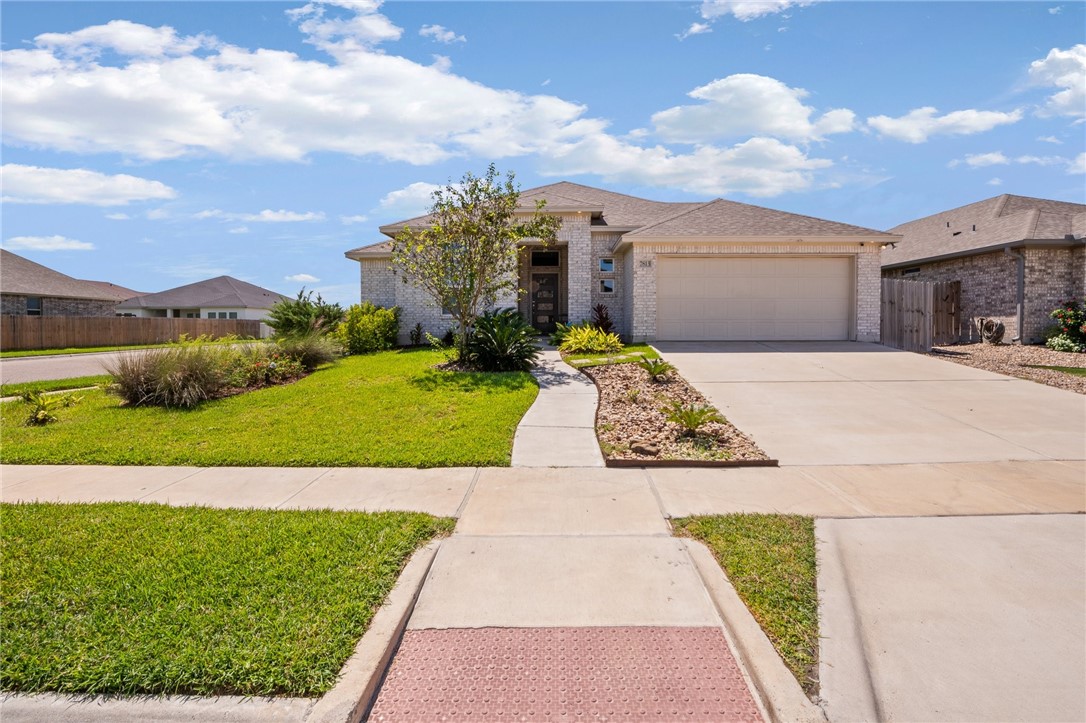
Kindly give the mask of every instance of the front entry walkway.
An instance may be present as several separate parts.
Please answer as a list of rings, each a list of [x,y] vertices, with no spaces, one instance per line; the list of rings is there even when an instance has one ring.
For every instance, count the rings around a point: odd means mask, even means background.
[[[548,349],[543,352],[539,362],[532,371],[540,386],[539,396],[517,426],[512,455],[512,467],[602,467],[604,463],[595,432],[595,416],[598,398],[597,388],[586,376],[564,363],[556,350]]]

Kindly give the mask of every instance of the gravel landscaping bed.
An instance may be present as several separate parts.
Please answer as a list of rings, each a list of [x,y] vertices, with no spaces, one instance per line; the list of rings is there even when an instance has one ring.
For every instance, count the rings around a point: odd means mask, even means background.
[[[977,343],[936,347],[932,350],[931,356],[969,366],[1033,381],[1086,395],[1086,377],[1076,375],[1052,369],[1038,369],[1026,365],[1060,366],[1081,368],[1086,366],[1086,354],[1054,351],[1039,345],[984,344]]]
[[[624,460],[694,460],[739,461],[768,460],[768,455],[749,438],[730,423],[709,423],[700,428],[697,438],[680,438],[678,427],[667,420],[661,408],[669,400],[678,400],[685,404],[707,405],[705,398],[672,370],[667,380],[657,383],[652,382],[647,372],[634,363],[623,363],[582,369],[598,386],[600,398],[596,421],[596,432],[605,458]]]

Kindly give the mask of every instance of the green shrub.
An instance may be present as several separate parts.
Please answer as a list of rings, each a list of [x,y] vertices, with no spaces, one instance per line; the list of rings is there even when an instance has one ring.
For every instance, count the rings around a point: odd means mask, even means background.
[[[409,332],[410,342],[411,345],[416,347],[422,345],[424,338],[424,331],[421,323],[417,323]]]
[[[342,320],[345,312],[339,304],[330,304],[324,301],[319,293],[314,300],[312,291],[306,293],[304,286],[295,299],[283,299],[273,305],[265,321],[276,333],[277,337],[305,336],[313,333],[324,334],[334,331]]]
[[[661,359],[649,359],[645,355],[641,355],[637,365],[646,371],[653,382],[659,382],[666,378],[669,373],[674,370],[673,365]]]
[[[48,394],[40,390],[29,390],[21,394],[22,400],[32,407],[29,415],[25,422],[25,426],[43,426],[57,420],[54,410],[73,406],[81,401],[83,397],[78,397],[72,394]]]
[[[335,339],[318,332],[314,332],[304,335],[281,338],[276,342],[282,354],[297,361],[305,370],[310,372],[321,366],[332,362],[342,354],[342,348],[339,342]]]
[[[539,355],[541,350],[537,342],[537,331],[514,309],[509,308],[485,313],[477,318],[473,331],[468,340],[467,349],[468,363],[482,371],[498,372],[505,371],[524,371],[530,369]]]
[[[283,353],[277,345],[263,344],[252,344],[235,348],[229,356],[226,365],[226,386],[238,388],[257,388],[265,386],[284,383],[303,376],[307,372],[299,361]]]
[[[727,420],[715,409],[707,405],[687,405],[677,400],[672,400],[668,405],[664,406],[662,410],[667,420],[680,427],[680,436],[689,437],[696,436],[699,429],[706,424],[715,422],[722,423]]]
[[[111,390],[132,406],[144,405],[189,408],[218,394],[226,384],[226,368],[229,351],[228,347],[196,345],[179,345],[166,348],[153,349],[121,355],[118,359],[106,365],[106,371],[115,378]]]
[[[1072,299],[1062,303],[1059,307],[1051,312],[1050,316],[1055,322],[1054,334],[1047,338],[1046,345],[1050,348],[1059,351],[1083,352],[1086,348],[1086,302]]]
[[[622,350],[623,344],[616,334],[603,332],[590,325],[576,325],[568,328],[564,338],[559,345],[560,351],[568,353],[616,353]]]
[[[396,344],[399,331],[400,307],[382,308],[367,301],[360,304],[349,307],[333,336],[338,340],[348,354],[358,354],[392,349]]]

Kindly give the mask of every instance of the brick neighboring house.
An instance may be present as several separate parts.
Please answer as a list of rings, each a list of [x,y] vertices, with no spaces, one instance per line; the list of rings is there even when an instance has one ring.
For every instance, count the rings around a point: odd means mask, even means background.
[[[6,250],[0,249],[0,313],[5,315],[64,316],[115,316],[117,303],[132,297],[139,296],[138,292],[106,282],[82,280],[73,278]]]
[[[880,329],[880,248],[899,239],[894,234],[720,199],[707,202],[675,203],[647,200],[565,181],[523,191],[519,199],[525,214],[533,211],[538,200],[547,200],[545,211],[562,219],[556,244],[547,247],[528,241],[521,250],[518,284],[527,293],[504,300],[498,306],[516,306],[541,332],[553,329],[555,323],[591,318],[593,305],[606,304],[620,334],[630,340],[808,340],[821,339],[878,341]],[[428,332],[439,336],[455,324],[424,292],[392,271],[389,240],[345,252],[346,257],[360,262],[361,298],[382,306],[401,307],[401,341],[418,322]],[[393,238],[404,226],[425,227],[429,218],[424,216],[380,227],[381,233]]]
[[[273,305],[286,297],[278,293],[229,276],[220,276],[160,292],[147,294],[127,300],[117,305],[118,313],[140,317],[175,318],[241,319],[263,320]]]
[[[997,319],[1005,325],[1008,339],[1025,343],[1041,343],[1044,330],[1053,323],[1048,314],[1064,300],[1086,297],[1086,205],[1006,194],[905,223],[889,231],[901,235],[901,242],[882,252],[882,270],[885,277],[933,281],[962,281],[962,341],[979,341],[976,321],[981,318]]]

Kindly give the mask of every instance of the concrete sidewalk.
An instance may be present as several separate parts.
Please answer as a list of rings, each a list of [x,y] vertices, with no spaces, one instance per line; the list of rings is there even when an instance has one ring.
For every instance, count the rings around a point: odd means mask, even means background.
[[[604,463],[595,432],[595,419],[598,397],[597,388],[587,377],[563,362],[559,353],[553,349],[546,349],[531,373],[538,381],[540,390],[536,400],[520,422],[515,435],[512,456],[512,467],[603,467]]]
[[[661,532],[665,517],[746,512],[806,514],[818,517],[875,517],[1086,512],[1086,462],[1026,462],[766,468],[551,469],[503,468],[245,468],[62,466],[0,466],[0,499],[7,502],[40,500],[65,502],[134,501],[205,505],[214,507],[319,508],[362,510],[408,510],[455,517],[471,499],[471,514],[462,515],[458,529],[462,533],[535,534],[542,530],[561,535],[589,524],[596,533],[623,534],[581,497],[585,494],[629,506],[630,514],[645,515],[647,504]],[[475,479],[486,480],[486,494],[471,494]],[[547,482],[533,487],[522,482],[538,475]],[[515,522],[501,522],[513,514]]]

